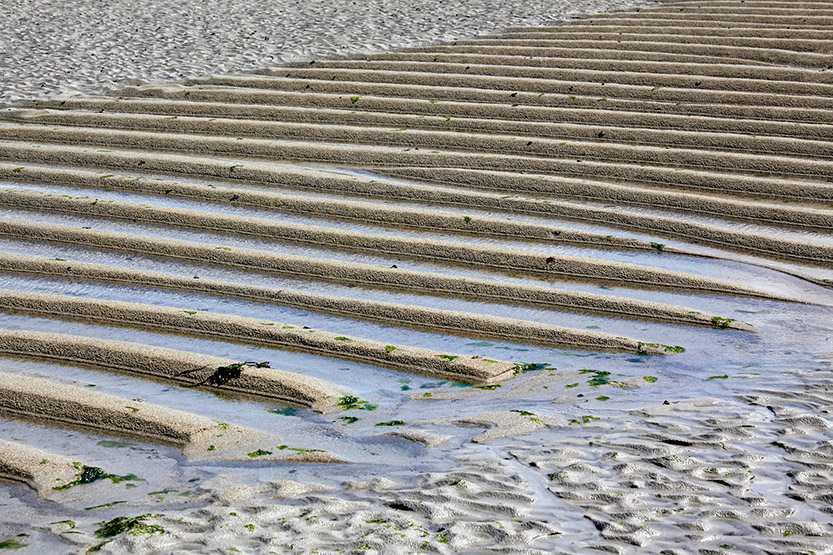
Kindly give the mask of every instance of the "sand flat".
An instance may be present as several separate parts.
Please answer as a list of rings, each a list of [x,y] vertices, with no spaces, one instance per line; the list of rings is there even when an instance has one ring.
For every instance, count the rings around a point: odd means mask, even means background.
[[[382,43],[355,41],[354,16],[365,13],[370,38],[379,14],[365,4],[323,17],[344,35],[329,42],[315,24],[273,33],[284,40],[303,30],[290,59],[253,57],[202,67],[205,50],[186,34],[173,42],[192,47],[194,64],[174,82],[123,81],[105,95],[37,97],[14,79],[0,93],[15,104],[0,111],[0,251],[0,389],[6,389],[0,474],[60,502],[43,509],[14,486],[0,487],[0,538],[51,551],[65,544],[114,552],[201,550],[412,552],[829,552],[831,479],[830,360],[833,313],[833,141],[833,11],[826,3],[785,0],[666,1],[562,22],[544,8],[532,22],[503,4],[482,24],[483,2],[407,6]],[[79,484],[56,498],[47,482],[70,483],[91,462],[115,473],[137,472],[142,482]],[[82,82],[112,85],[132,72],[130,64],[91,80],[83,63],[76,79],[44,83],[43,90],[73,93]],[[153,32],[135,30],[135,38],[164,53],[171,22]],[[398,25],[449,15],[418,37],[395,34]],[[132,527],[105,538],[100,526],[109,521]],[[215,444],[233,429],[244,447]],[[132,77],[160,78],[154,62]],[[32,422],[40,416],[59,425],[78,420],[67,430]],[[103,37],[123,20],[116,16],[99,30]],[[131,441],[101,440],[102,429]],[[27,57],[14,43],[10,64]],[[173,72],[179,57],[164,57]],[[170,7],[158,1],[147,14]]]

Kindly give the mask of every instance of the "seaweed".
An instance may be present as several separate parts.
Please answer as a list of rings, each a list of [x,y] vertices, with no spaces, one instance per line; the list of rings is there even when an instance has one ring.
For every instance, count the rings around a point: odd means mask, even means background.
[[[134,536],[145,534],[165,533],[165,531],[161,526],[147,524],[142,520],[152,518],[157,518],[162,515],[147,514],[134,517],[117,517],[109,521],[99,523],[99,527],[95,532],[95,536],[99,538],[111,538],[124,533],[128,533]]]
[[[286,416],[296,416],[298,409],[292,408],[286,408],[282,409],[266,409],[266,412],[279,415]]]
[[[337,405],[343,409],[341,410],[348,410],[355,409],[372,411],[378,409],[378,404],[369,403],[355,396],[344,396],[338,399]]]
[[[352,424],[360,420],[356,417],[350,416],[343,416],[338,418],[339,420],[343,420],[347,424]]]
[[[532,363],[522,362],[520,363],[515,363],[515,369],[514,371],[515,375],[533,371],[538,371],[551,368],[549,363]]]
[[[441,358],[448,360],[452,363],[457,359],[460,357],[456,355],[440,354],[439,355],[435,355],[436,357]]]
[[[639,341],[637,347],[637,354],[642,355],[650,355],[646,348],[652,348],[661,349],[665,351],[665,352],[682,353],[686,351],[685,347],[677,346],[672,346],[655,343],[649,343]]]
[[[401,420],[390,420],[392,421],[380,422],[375,424],[375,426],[401,426],[405,425],[405,422]]]
[[[256,458],[261,456],[272,455],[273,453],[269,451],[268,451],[260,449],[257,450],[247,454],[248,457],[252,458]]]
[[[643,376],[643,379],[648,382],[651,383],[655,383],[658,379],[657,377],[651,376]]]
[[[653,248],[659,253],[662,253],[666,245],[661,243],[653,242],[651,242],[650,245]]]
[[[76,462],[72,464],[80,473],[77,478],[73,481],[63,485],[51,488],[57,491],[64,491],[78,485],[89,484],[104,479],[109,479],[112,483],[117,484],[124,481],[135,481],[140,480],[136,475],[130,474],[122,476],[111,474],[98,467],[90,466]]]
[[[385,346],[385,350],[387,353],[391,353],[397,350],[397,347],[392,345],[387,345]]]
[[[29,545],[12,538],[12,539],[7,540],[0,542],[0,549],[20,549],[28,546]]]
[[[726,329],[730,326],[732,322],[736,321],[735,319],[722,317],[718,316],[711,317],[711,322],[712,326],[718,329]]]
[[[259,362],[247,361],[239,363],[233,363],[227,366],[220,366],[210,375],[200,382],[186,386],[189,387],[196,387],[208,384],[217,386],[221,386],[240,377],[245,366],[252,366],[256,368],[271,368],[269,361]],[[200,367],[180,372],[176,377],[184,376],[205,369],[205,367]]]

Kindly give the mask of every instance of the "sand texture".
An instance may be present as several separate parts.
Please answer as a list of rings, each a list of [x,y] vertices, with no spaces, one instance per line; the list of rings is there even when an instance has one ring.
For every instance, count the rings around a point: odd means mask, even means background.
[[[35,553],[462,553],[546,555],[557,553],[832,553],[833,396],[833,4],[812,0],[670,0],[640,5],[590,0],[561,3],[461,0],[439,3],[183,2],[116,0],[91,15],[89,0],[66,4],[11,0],[0,11],[0,182],[0,481],[0,547]]]

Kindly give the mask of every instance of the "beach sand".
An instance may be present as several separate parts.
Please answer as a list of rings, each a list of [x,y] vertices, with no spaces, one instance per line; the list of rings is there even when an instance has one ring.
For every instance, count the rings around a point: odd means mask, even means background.
[[[833,361],[833,7],[824,2],[780,0],[698,0],[641,4],[609,2],[277,3],[166,2],[78,2],[10,2],[0,12],[0,232],[0,546],[28,553],[669,553],[833,553],[831,394]]]

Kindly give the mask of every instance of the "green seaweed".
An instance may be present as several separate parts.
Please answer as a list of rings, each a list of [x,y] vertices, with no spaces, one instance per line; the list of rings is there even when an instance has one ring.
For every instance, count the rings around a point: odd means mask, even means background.
[[[651,383],[655,383],[658,379],[657,377],[651,376],[643,376],[643,379],[648,382]]]
[[[333,338],[338,341],[348,342],[352,341],[350,338],[342,336],[337,337]]]
[[[257,450],[247,454],[248,457],[252,458],[256,458],[261,456],[272,455],[273,453],[269,451],[268,451],[260,449]]]
[[[666,352],[681,353],[685,352],[687,350],[683,347],[679,346],[672,346],[655,343],[649,343],[639,341],[637,347],[637,354],[642,355],[649,355],[647,348],[661,349]]]
[[[494,390],[499,388],[502,386],[499,384],[494,384],[492,385],[488,385],[474,386],[474,388],[484,390]]]
[[[11,539],[0,542],[0,549],[14,549],[14,550],[23,548],[28,546],[30,544],[23,543],[13,538]]]
[[[360,420],[356,417],[350,416],[343,416],[338,418],[339,420],[343,420],[344,422],[348,424],[352,424]]]
[[[520,363],[515,363],[515,367],[514,374],[522,374],[528,372],[534,371],[538,371],[550,368],[550,363],[532,363],[522,362]]]
[[[600,396],[596,398],[596,400],[601,401],[606,401],[610,399],[610,397],[603,395]]]
[[[650,245],[653,248],[659,253],[662,253],[666,245],[661,243],[653,242],[651,242]]]
[[[512,412],[518,413],[522,416],[535,416],[535,413],[524,410],[513,409],[509,411]]]
[[[276,449],[283,450],[290,450],[298,452],[323,452],[323,450],[317,449],[298,448],[290,447],[287,445],[279,445]]]
[[[107,448],[116,448],[132,446],[136,445],[136,443],[124,441],[108,440],[101,440],[95,444]]]
[[[358,95],[354,96],[350,96],[351,104],[354,104],[358,102],[358,101],[361,97]]]
[[[94,506],[84,508],[85,511],[95,510],[95,509],[111,507],[116,505],[121,504],[127,503],[127,501],[115,501],[107,503],[106,503]]]
[[[380,422],[375,424],[375,426],[401,426],[405,425],[405,422],[401,420],[390,420],[392,421]]]
[[[229,170],[230,172],[234,172],[236,168],[243,167],[243,165],[241,164],[236,164],[231,166],[230,165]]]
[[[711,322],[712,326],[718,329],[726,329],[736,320],[731,318],[727,318],[718,316],[711,317]]]
[[[369,403],[355,396],[344,396],[338,399],[337,405],[341,407],[344,410],[349,410],[354,409],[372,411],[378,409],[378,404]]]
[[[456,355],[440,354],[439,355],[435,355],[436,357],[441,358],[448,360],[453,363],[455,360],[459,358],[460,357]]]
[[[111,538],[124,533],[128,533],[134,536],[146,534],[164,533],[165,531],[161,526],[157,525],[148,524],[142,521],[151,518],[157,518],[162,515],[147,514],[134,517],[117,517],[109,521],[99,523],[99,527],[95,532],[95,536],[99,538]]]
[[[599,416],[598,418],[591,415],[583,415],[577,419],[573,419],[569,420],[569,424],[585,424],[594,421],[600,420]]]
[[[473,219],[469,216],[464,216],[463,218],[465,223],[470,223],[472,220]]]
[[[286,416],[296,416],[298,409],[292,408],[286,408],[282,409],[266,409],[266,412],[279,415]]]
[[[385,346],[385,350],[387,353],[391,353],[397,350],[397,347],[392,345],[387,345]]]
[[[126,481],[136,481],[140,479],[133,474],[122,476],[111,474],[98,467],[83,465],[77,462],[72,464],[80,473],[77,478],[73,481],[63,485],[51,488],[57,491],[64,491],[78,485],[83,485],[88,484],[105,479],[109,479],[112,483],[117,484]]]
[[[726,379],[727,379],[730,377],[726,374],[722,375],[716,375],[708,377],[707,380]]]

